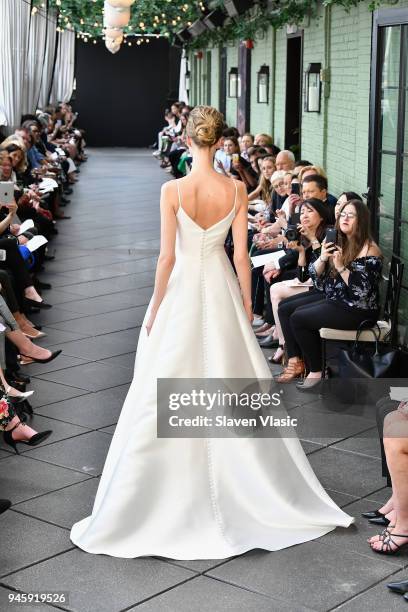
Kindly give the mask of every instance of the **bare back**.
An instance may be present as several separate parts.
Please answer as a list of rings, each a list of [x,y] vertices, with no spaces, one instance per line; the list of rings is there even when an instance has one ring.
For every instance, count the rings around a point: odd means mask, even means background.
[[[200,227],[204,230],[209,229],[227,216],[236,205],[237,198],[236,197],[237,190],[236,181],[227,178],[215,172],[206,176],[192,175],[177,180],[177,186],[180,197],[178,201],[185,213]]]

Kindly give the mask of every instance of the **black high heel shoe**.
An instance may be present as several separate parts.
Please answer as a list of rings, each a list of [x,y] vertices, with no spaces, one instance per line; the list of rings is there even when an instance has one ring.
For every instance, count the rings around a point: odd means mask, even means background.
[[[57,357],[62,351],[63,350],[58,350],[51,353],[51,356],[45,359],[35,358],[35,357],[23,354],[22,353],[20,354],[22,358],[26,358],[30,359],[35,362],[44,364],[48,363]]]
[[[29,308],[33,308],[46,309],[52,308],[52,305],[47,303],[43,301],[39,302],[26,297],[24,297],[24,305]]]
[[[365,518],[372,524],[388,526],[390,522],[383,513],[382,514],[379,510],[376,510],[372,511],[363,512],[362,515]]]
[[[14,449],[16,454],[20,454],[16,444],[24,444],[30,446],[35,446],[39,444],[48,438],[51,434],[53,430],[47,430],[43,432],[39,432],[35,434],[28,440],[16,440],[12,438],[12,433],[17,427],[21,426],[25,426],[25,423],[19,421],[12,429],[3,431],[3,438],[5,443],[9,445]]]
[[[361,513],[361,516],[367,519],[380,518],[385,518],[385,514],[381,513],[377,508],[376,510],[370,511],[365,512]]]
[[[16,385],[12,383],[16,383],[19,385],[25,385],[30,383],[30,377],[23,374],[19,371],[15,370],[16,371],[6,370],[5,377],[6,375],[6,379],[12,387]],[[24,391],[25,389],[26,388],[22,389],[19,389]]]

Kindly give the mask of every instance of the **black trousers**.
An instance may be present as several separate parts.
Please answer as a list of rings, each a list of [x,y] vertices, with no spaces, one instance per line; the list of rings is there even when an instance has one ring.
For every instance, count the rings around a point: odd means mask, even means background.
[[[265,281],[263,276],[263,272],[264,266],[260,266],[252,269],[252,297],[253,311],[254,313],[262,316],[264,311],[265,299]],[[275,252],[278,249],[266,249],[262,250],[260,249],[252,252],[251,257]]]
[[[0,237],[0,249],[6,250],[6,261],[0,263],[0,268],[10,271],[14,286],[16,290],[17,299],[22,300],[25,289],[33,284],[24,260],[19,251],[17,241],[14,237],[10,238]]]
[[[180,149],[177,149],[169,153],[168,158],[171,164],[174,176],[177,178],[181,178],[183,175],[178,169],[177,167],[181,157],[185,150],[184,148]]]
[[[0,293],[3,297],[8,307],[12,313],[19,311],[19,305],[16,298],[9,273],[6,270],[0,269],[0,282],[1,288]]]
[[[377,312],[348,309],[337,303],[327,300],[325,296],[321,294],[319,300],[314,291],[312,295],[304,296],[309,299],[303,305],[299,303],[288,319],[292,333],[292,337],[299,348],[297,355],[304,357],[308,371],[317,372],[322,369],[322,360],[321,341],[319,331],[322,327],[328,327],[346,330],[351,329],[357,329],[362,322],[368,319],[376,320]],[[284,335],[285,331],[282,325]]]
[[[302,353],[293,332],[291,325],[291,317],[298,307],[321,301],[325,299],[323,293],[314,289],[312,289],[305,293],[295,295],[284,299],[279,303],[278,310],[279,319],[285,340],[285,345],[288,358],[295,357],[301,357]]]

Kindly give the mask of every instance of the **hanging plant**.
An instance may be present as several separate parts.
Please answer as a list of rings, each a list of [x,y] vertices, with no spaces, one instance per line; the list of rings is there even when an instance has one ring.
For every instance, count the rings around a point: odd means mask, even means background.
[[[266,31],[271,27],[278,29],[288,24],[300,24],[306,16],[315,16],[319,6],[339,6],[348,11],[364,0],[277,0],[275,10],[267,12],[264,8],[258,5],[222,26],[205,32],[183,45],[193,50],[205,48],[211,45],[227,44],[232,41],[255,40],[257,32]],[[206,9],[203,1],[193,2],[181,0],[111,0],[110,5],[120,6],[126,9],[131,8],[130,22],[123,32],[129,36],[136,35],[154,35],[167,37],[171,43],[175,42],[177,32],[187,28],[195,21],[201,18]],[[103,11],[104,0],[48,0],[49,7],[58,10],[58,26],[60,30],[73,29],[83,38],[91,39],[104,36],[103,25]],[[39,11],[45,7],[47,0],[33,0],[33,6]],[[211,9],[224,8],[224,0],[211,0]],[[372,0],[369,9],[375,9],[388,0]]]

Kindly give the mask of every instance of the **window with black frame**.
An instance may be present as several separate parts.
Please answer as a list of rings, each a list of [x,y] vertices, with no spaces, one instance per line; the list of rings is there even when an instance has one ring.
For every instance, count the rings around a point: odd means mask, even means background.
[[[370,170],[370,179],[373,198],[372,209],[375,219],[375,227],[379,243],[385,258],[385,264],[389,264],[392,254],[400,256],[407,266],[408,262],[408,10],[404,11],[406,15],[406,23],[389,23],[391,19],[387,14],[393,11],[377,11],[377,21],[374,25],[373,52],[373,69],[376,73],[375,100],[372,100],[374,108],[371,118],[372,124],[372,144]],[[403,283],[400,304],[400,322],[404,328],[408,330],[408,286],[406,273]],[[394,11],[395,18],[403,16],[403,12]],[[408,336],[402,331],[406,342]]]

